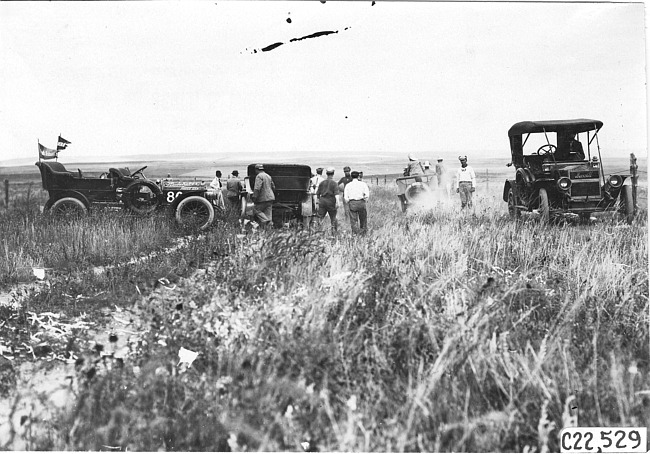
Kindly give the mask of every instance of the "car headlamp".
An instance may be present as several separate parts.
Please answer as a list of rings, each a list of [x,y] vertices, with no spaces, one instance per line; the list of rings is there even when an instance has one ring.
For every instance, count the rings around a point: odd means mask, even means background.
[[[609,176],[608,181],[609,186],[613,188],[617,188],[621,186],[623,182],[623,178],[621,176],[617,175],[613,175]]]
[[[551,164],[549,163],[543,163],[542,166],[542,171],[545,172],[550,172],[551,170]]]
[[[571,180],[567,177],[562,177],[557,181],[557,185],[560,190],[566,191],[570,189],[571,185]]]

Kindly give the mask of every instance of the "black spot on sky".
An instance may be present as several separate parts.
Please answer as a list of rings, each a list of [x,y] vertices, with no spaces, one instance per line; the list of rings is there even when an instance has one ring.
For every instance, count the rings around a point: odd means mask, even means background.
[[[308,35],[298,38],[294,38],[289,41],[291,42],[300,41],[306,39],[314,38],[331,34],[338,33],[338,31],[319,31],[321,32],[316,32],[312,34]]]
[[[321,31],[317,32],[298,38],[293,38],[288,42],[294,42],[317,37],[324,36],[332,34],[337,34],[338,30],[334,31]],[[280,46],[284,44],[283,42],[277,42],[260,49],[263,52],[267,52],[275,49]],[[253,49],[252,53],[257,53],[257,49]],[[351,27],[346,27],[345,30],[346,30]],[[288,23],[291,19],[287,19]]]
[[[289,16],[286,20],[288,24],[289,22],[289,24],[293,22],[292,21],[290,17]]]
[[[285,43],[279,42],[275,42],[277,43],[272,44],[261,49],[261,51],[265,52],[270,51],[284,44]]]
[[[371,4],[371,6],[374,6],[376,2],[373,0]]]

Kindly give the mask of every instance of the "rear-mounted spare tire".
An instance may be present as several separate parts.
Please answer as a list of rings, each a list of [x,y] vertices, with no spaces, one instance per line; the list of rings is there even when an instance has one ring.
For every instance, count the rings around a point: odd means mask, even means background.
[[[420,197],[425,194],[431,193],[431,188],[426,184],[421,182],[417,182],[410,185],[406,190],[404,195],[406,199],[409,203],[413,203]]]
[[[153,181],[134,181],[127,186],[123,191],[122,200],[124,201],[126,208],[135,213],[140,214],[148,214],[156,210],[160,204],[162,191]]]

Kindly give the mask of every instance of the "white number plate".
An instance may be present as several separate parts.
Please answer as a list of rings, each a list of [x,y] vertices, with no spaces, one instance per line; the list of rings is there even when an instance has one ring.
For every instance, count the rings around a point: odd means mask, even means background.
[[[565,453],[645,453],[648,451],[647,444],[647,427],[576,427],[563,429],[560,434],[560,452]]]

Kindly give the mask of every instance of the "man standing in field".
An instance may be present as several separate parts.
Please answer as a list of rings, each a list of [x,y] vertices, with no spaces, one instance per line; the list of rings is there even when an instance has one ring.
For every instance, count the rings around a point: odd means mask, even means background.
[[[227,194],[227,198],[231,212],[234,213],[238,208],[240,195],[241,185],[239,178],[239,174],[237,170],[233,170],[233,171],[226,184]]]
[[[349,166],[345,166],[343,170],[345,175],[339,180],[338,185],[339,190],[340,194],[343,194],[346,185],[352,181],[352,178],[350,173],[351,169]],[[346,219],[350,221],[350,216],[349,207],[346,201],[343,199],[343,207]]]
[[[255,203],[253,213],[254,211],[254,217],[258,219],[262,227],[266,229],[272,227],[272,206],[275,199],[274,193],[275,189],[274,183],[271,177],[265,172],[262,164],[257,164],[255,167],[257,174],[254,185],[254,191],[252,197],[252,201]]]
[[[369,197],[369,188],[367,184],[361,181],[359,172],[353,171],[351,173],[352,181],[345,186],[344,195],[344,201],[349,204],[350,214],[350,221],[353,233],[358,233],[365,234],[367,231],[367,212],[366,203]]]
[[[467,156],[459,156],[459,160],[462,166],[456,171],[456,192],[460,194],[461,204],[461,209],[468,207],[472,207],[472,193],[475,192],[476,184],[476,178],[474,170],[469,166],[467,164]]]
[[[332,177],[334,177],[335,169],[331,167],[326,170],[327,179],[321,182],[317,190],[317,196],[319,203],[318,214],[321,227],[326,214],[329,214],[332,228],[335,233],[338,227],[338,223],[336,218],[337,210],[336,198],[339,194],[339,187]]]
[[[437,163],[435,167],[435,171],[437,179],[438,187],[440,189],[444,189],[445,193],[448,198],[451,194],[451,183],[446,167],[443,163],[443,158],[438,158]]]
[[[212,189],[216,191],[217,196],[213,203],[214,206],[217,206],[224,210],[225,210],[225,205],[224,203],[222,189],[223,185],[221,181],[222,173],[220,170],[216,170],[215,174],[215,178],[211,181],[210,186]]]

